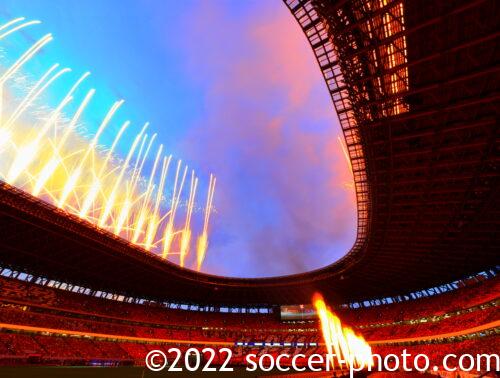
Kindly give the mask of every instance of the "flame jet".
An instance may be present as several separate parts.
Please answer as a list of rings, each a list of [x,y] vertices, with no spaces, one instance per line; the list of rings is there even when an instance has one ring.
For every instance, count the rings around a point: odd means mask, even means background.
[[[355,334],[351,328],[343,326],[339,318],[331,310],[326,304],[321,294],[315,293],[312,298],[312,302],[315,308],[320,321],[321,329],[326,348],[327,348],[330,365],[334,368],[335,364],[334,354],[341,369],[344,364],[348,367],[370,367],[373,363],[373,359],[370,346],[362,337]]]

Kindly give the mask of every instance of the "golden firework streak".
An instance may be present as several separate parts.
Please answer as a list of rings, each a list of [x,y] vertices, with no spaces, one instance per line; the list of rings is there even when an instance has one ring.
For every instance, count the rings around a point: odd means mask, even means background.
[[[184,228],[182,231],[181,243],[180,248],[180,266],[184,268],[185,258],[189,251],[189,247],[191,238],[191,230],[190,225],[194,204],[195,197],[198,183],[198,179],[194,176],[194,170],[191,173],[191,179],[190,192],[187,207],[187,212],[185,224]]]
[[[215,189],[216,180],[214,176],[210,174],[210,179],[209,183],[205,213],[203,229],[202,233],[199,237],[197,243],[197,269],[200,270],[206,254],[208,247],[208,229],[209,221],[212,210],[213,200]]]
[[[187,167],[185,167],[181,182],[178,189],[178,184],[179,172],[183,163],[179,160],[178,162],[174,184],[174,188],[172,193],[171,206],[170,208],[167,226],[165,227],[165,231],[163,241],[163,250],[162,254],[163,258],[167,258],[169,253],[171,252],[171,248],[174,236],[175,236],[174,227],[174,222],[180,197],[184,184],[187,171]]]
[[[172,155],[164,156],[162,144],[157,150],[153,165],[146,181],[143,175],[146,170],[148,157],[156,138],[156,134],[147,136],[148,123],[135,135],[124,160],[120,161],[115,154],[124,137],[131,127],[131,121],[125,121],[114,136],[111,147],[105,153],[99,146],[100,139],[107,132],[115,114],[123,104],[123,100],[116,101],[109,109],[90,141],[79,133],[78,126],[84,113],[95,94],[95,89],[86,90],[83,100],[78,100],[73,114],[67,115],[63,112],[68,104],[75,100],[77,90],[90,74],[86,72],[75,81],[55,108],[47,112],[47,108],[39,105],[48,89],[63,76],[72,72],[69,68],[60,69],[58,63],[51,66],[30,86],[25,84],[25,76],[22,81],[25,93],[17,104],[11,103],[5,108],[3,101],[14,102],[15,96],[4,96],[11,90],[10,81],[19,77],[21,68],[41,51],[53,38],[51,34],[47,34],[27,48],[4,72],[0,72],[0,179],[56,205],[63,210],[76,215],[102,229],[120,236],[152,253],[168,258],[174,247],[179,249],[179,264],[184,267],[190,250],[194,209],[198,179],[192,169],[189,197],[181,201],[182,194],[188,168],[178,159],[173,186],[167,185]],[[208,244],[207,236],[216,179],[211,174],[202,230],[197,242],[195,269],[200,270]],[[41,22],[36,20],[28,21],[21,17],[0,25],[0,41],[21,30]],[[179,231],[175,231],[175,217],[180,211],[184,217],[184,227]],[[166,196],[171,199],[168,206],[165,200]]]

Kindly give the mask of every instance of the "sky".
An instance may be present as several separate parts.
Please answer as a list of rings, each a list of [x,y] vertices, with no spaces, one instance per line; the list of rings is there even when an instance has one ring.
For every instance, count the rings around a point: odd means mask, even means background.
[[[342,257],[354,243],[356,231],[356,210],[353,190],[347,184],[353,180],[338,140],[341,133],[337,118],[326,87],[310,46],[295,20],[281,1],[191,0],[182,1],[164,0],[3,0],[0,9],[1,23],[19,16],[40,20],[44,23],[23,33],[23,39],[35,41],[48,31],[54,35],[54,40],[27,69],[37,72],[55,62],[71,67],[75,73],[92,72],[91,83],[98,99],[85,117],[87,132],[91,135],[96,131],[99,121],[113,102],[122,98],[126,101],[102,142],[111,144],[113,135],[126,118],[139,128],[148,120],[167,151],[182,159],[200,175],[201,187],[206,187],[210,172],[218,178],[214,202],[215,212],[210,225],[209,250],[202,270],[208,273],[240,277],[263,277],[298,273],[323,267]],[[117,150],[122,156],[126,154],[128,146],[125,140]],[[55,99],[58,89],[56,85],[52,90]]]

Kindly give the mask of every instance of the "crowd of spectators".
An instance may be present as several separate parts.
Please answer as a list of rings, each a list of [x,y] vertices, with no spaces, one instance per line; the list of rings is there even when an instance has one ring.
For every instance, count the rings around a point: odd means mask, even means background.
[[[231,344],[238,342],[273,342],[316,344],[322,341],[317,322],[291,323],[281,322],[277,314],[242,314],[178,310],[152,305],[126,303],[83,295],[11,279],[0,277],[0,323],[39,328],[29,331],[14,332],[10,329],[0,329],[0,364],[17,359],[62,363],[88,363],[92,361],[111,361],[123,363],[142,363],[145,355],[150,350],[175,345],[175,340],[191,341],[196,346],[203,346],[204,341],[222,341]],[[368,341],[375,341],[439,335],[471,328],[498,320],[500,280],[494,279],[483,283],[440,295],[395,304],[358,309],[344,309],[337,312],[343,322],[350,325]],[[322,349],[318,346],[294,346],[287,347],[249,347],[233,346],[233,363],[242,363],[244,355],[251,352],[259,354],[266,353],[312,354]],[[438,354],[447,350],[455,350],[462,345],[470,350],[492,350],[491,341],[498,339],[494,336],[464,342],[421,345],[409,345],[414,351],[425,350],[431,354]],[[389,353],[400,346],[375,347],[375,351]],[[118,339],[113,336],[142,338],[138,341]],[[73,336],[70,331],[78,331],[88,335]],[[153,344],[147,344],[146,338],[155,340]],[[182,348],[188,348],[190,344],[177,344]]]

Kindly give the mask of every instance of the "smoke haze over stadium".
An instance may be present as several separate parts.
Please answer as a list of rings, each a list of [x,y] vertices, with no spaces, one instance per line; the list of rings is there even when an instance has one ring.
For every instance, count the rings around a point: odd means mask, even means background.
[[[124,120],[130,119],[137,129],[145,121],[151,121],[151,130],[159,133],[159,142],[176,157],[182,158],[206,180],[210,171],[217,175],[216,210],[211,227],[210,245],[204,271],[222,275],[254,277],[295,273],[321,267],[341,257],[351,246],[355,238],[356,220],[354,193],[345,184],[353,180],[337,139],[340,129],[326,88],[313,55],[299,27],[280,2],[251,1],[247,2],[222,1],[216,2],[188,1],[179,3],[156,1],[125,1],[118,7],[113,3],[94,0],[85,2],[56,0],[49,7],[44,0],[16,1],[5,1],[3,19],[20,16],[43,20],[42,29],[53,32],[56,41],[41,60],[58,61],[73,68],[75,72],[92,71],[91,85],[97,89],[98,100],[87,118],[90,133],[113,101],[123,98],[127,101],[114,120],[106,143],[110,145],[112,136]],[[33,36],[29,32],[22,37],[30,40]]]

